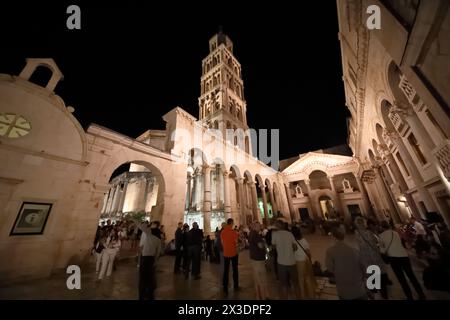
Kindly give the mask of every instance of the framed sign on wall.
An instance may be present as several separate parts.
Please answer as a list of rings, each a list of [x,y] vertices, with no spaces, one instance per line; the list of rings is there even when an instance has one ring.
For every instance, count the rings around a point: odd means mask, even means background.
[[[52,207],[52,203],[25,202],[23,202],[21,206],[12,229],[9,235],[36,235],[43,234],[46,223]]]

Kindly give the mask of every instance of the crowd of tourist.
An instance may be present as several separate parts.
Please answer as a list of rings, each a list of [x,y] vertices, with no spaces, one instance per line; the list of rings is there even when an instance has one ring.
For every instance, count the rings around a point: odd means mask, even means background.
[[[298,223],[290,224],[283,219],[277,219],[272,225],[265,227],[260,222],[254,222],[249,229],[235,226],[233,219],[229,219],[216,229],[213,235],[205,235],[196,222],[192,223],[192,228],[187,224],[179,223],[173,240],[166,246],[164,228],[158,221],[142,223],[138,221],[126,220],[113,225],[109,221],[98,229],[93,251],[96,257],[96,270],[100,279],[111,275],[118,252],[125,242],[139,257],[139,299],[154,299],[154,291],[156,287],[156,276],[155,263],[164,252],[175,256],[173,273],[183,275],[187,279],[201,280],[201,263],[215,263],[220,265],[221,282],[224,295],[228,295],[230,282],[229,278],[231,266],[233,291],[240,291],[239,280],[239,255],[249,254],[256,299],[273,299],[278,295],[269,288],[270,277],[276,278],[279,286],[279,298],[284,299],[318,299],[316,277],[328,277],[330,282],[335,284],[340,299],[374,299],[378,291],[383,299],[389,299],[389,287],[395,280],[389,278],[390,269],[400,285],[407,299],[414,299],[408,280],[412,285],[418,298],[422,300],[426,298],[421,281],[427,289],[450,291],[450,232],[445,223],[440,221],[431,224],[411,218],[410,222],[399,226],[385,220],[380,222],[359,216],[355,218],[350,227],[340,223],[334,224],[325,235],[334,237],[335,241],[326,252],[324,272],[318,262],[313,260],[313,253],[308,242],[303,235],[304,231],[314,232],[315,228]],[[369,266],[378,266],[381,274],[380,288],[368,289],[367,280],[370,275],[367,271]],[[421,280],[413,270],[410,257],[412,253],[419,262],[423,263],[424,269]],[[350,232],[353,242],[346,239]]]

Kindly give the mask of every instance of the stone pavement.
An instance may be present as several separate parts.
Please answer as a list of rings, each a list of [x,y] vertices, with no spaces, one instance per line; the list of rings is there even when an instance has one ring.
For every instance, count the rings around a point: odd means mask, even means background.
[[[49,278],[18,283],[4,287],[0,287],[0,299],[85,299],[89,300],[108,299],[137,299],[138,270],[136,258],[125,258],[117,260],[117,267],[111,277],[104,279],[100,282],[96,281],[94,262],[82,268],[81,290],[68,290],[66,286],[67,275],[62,272],[54,275]],[[174,256],[163,256],[157,264],[157,277],[158,287],[155,293],[157,299],[177,299],[182,300],[199,299],[203,300],[220,299],[255,299],[253,281],[249,262],[248,251],[243,251],[239,257],[239,276],[241,291],[235,293],[231,288],[228,297],[223,296],[221,289],[221,277],[219,273],[219,265],[203,261],[201,266],[202,276],[201,280],[185,279],[183,274],[173,275]],[[319,235],[307,235],[306,239],[310,242],[313,259],[319,261],[324,266],[326,250],[334,241],[331,237]],[[319,299],[330,300],[337,300],[336,287],[329,283],[327,278],[317,278]],[[390,277],[394,284],[390,289],[390,298],[395,299],[404,299],[404,295],[395,277],[390,271]],[[270,291],[273,299],[278,299],[278,289],[277,282],[272,273],[268,273]],[[426,291],[428,299],[450,299],[450,293],[431,291]],[[417,277],[421,279],[422,272],[419,263],[412,257]],[[350,235],[347,240],[353,245],[353,240]],[[127,252],[123,252],[121,257],[126,256]]]

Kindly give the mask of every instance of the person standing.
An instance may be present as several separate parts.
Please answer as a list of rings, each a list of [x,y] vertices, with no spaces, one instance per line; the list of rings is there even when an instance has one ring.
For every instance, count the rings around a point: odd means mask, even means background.
[[[422,288],[413,271],[408,254],[402,243],[401,239],[398,233],[392,229],[390,225],[384,220],[382,224],[383,231],[380,235],[380,244],[381,252],[386,255],[391,267],[399,282],[408,300],[413,300],[413,295],[406,279],[405,274],[409,279],[414,287],[420,299],[424,299],[426,298]]]
[[[258,222],[254,222],[252,226],[249,236],[249,253],[253,272],[253,276],[255,285],[256,299],[261,300],[265,300],[269,298],[268,290],[267,285],[267,276],[265,267],[266,249],[266,244],[261,234],[261,224]]]
[[[154,291],[156,288],[156,270],[155,265],[161,254],[161,240],[153,234],[152,228],[150,228],[146,223],[138,223],[137,226],[142,232],[143,237],[141,254],[139,266],[139,300],[154,300]]]
[[[189,226],[186,222],[183,226],[182,243],[182,253],[183,259],[182,268],[184,273],[189,272],[188,257],[188,238]]]
[[[336,243],[327,250],[326,255],[326,265],[327,271],[332,273],[335,279],[338,295],[341,300],[367,300],[367,294],[365,284],[365,270],[358,251],[344,242],[345,236],[345,229],[343,225],[340,225],[332,229],[332,236],[336,239]]]
[[[99,273],[100,269],[101,262],[102,260],[102,256],[106,246],[107,237],[105,237],[102,233],[97,240],[94,246],[94,250],[96,259],[96,273]]]
[[[158,221],[153,221],[151,224],[151,228],[152,234],[161,240],[162,238],[162,230],[160,228],[160,222]]]
[[[187,242],[188,258],[187,269],[185,272],[185,278],[187,279],[189,276],[189,269],[191,266],[191,272],[195,280],[201,279],[200,273],[201,263],[201,253],[203,241],[203,231],[199,227],[197,222],[193,222],[193,228],[188,232],[187,237]]]
[[[228,293],[229,271],[230,263],[232,264],[233,276],[234,287],[235,291],[239,291],[238,268],[238,250],[237,248],[239,235],[237,231],[233,230],[233,224],[234,222],[232,218],[227,219],[227,224],[221,233],[221,239],[223,250],[224,265],[223,280],[223,290],[226,295]]]
[[[213,249],[213,241],[210,237],[208,234],[204,242],[205,252],[205,260],[208,261],[208,257],[210,262],[212,261]]]
[[[360,257],[365,268],[372,265],[377,265],[380,269],[381,273],[380,286],[381,284],[380,292],[383,299],[388,299],[388,284],[390,281],[387,273],[386,266],[381,256],[378,239],[374,233],[366,227],[366,220],[362,217],[357,217],[355,220],[355,237],[358,244]]]
[[[117,234],[113,231],[111,231],[111,234],[106,241],[105,249],[103,249],[102,255],[102,259],[101,268],[98,279],[102,280],[106,273],[107,277],[111,276],[113,268],[115,258],[119,249],[121,245],[121,242]]]
[[[314,276],[311,258],[310,246],[306,239],[302,236],[301,229],[295,226],[291,231],[298,245],[298,250],[295,251],[295,257],[298,275],[300,291],[300,299],[314,299],[316,295],[317,282]]]
[[[276,223],[277,231],[272,233],[272,243],[277,253],[277,272],[281,287],[281,299],[288,300],[289,292],[289,288],[292,287],[296,298],[300,298],[300,293],[297,269],[296,267],[295,252],[298,249],[296,241],[291,232],[287,231],[285,223],[281,220],[277,220]]]
[[[176,255],[174,267],[174,273],[179,273],[180,271],[182,256],[183,235],[183,223],[179,221],[177,229],[175,233],[175,253]]]
[[[415,217],[411,217],[411,223],[416,235],[417,236],[421,235],[422,236],[426,236],[427,234],[427,233],[423,224],[418,221],[417,220]]]

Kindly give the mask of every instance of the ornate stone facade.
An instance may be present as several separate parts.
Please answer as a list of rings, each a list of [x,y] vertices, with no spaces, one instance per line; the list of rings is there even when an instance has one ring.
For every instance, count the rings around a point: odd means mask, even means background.
[[[449,54],[450,38],[449,34],[450,18],[448,1],[381,1],[337,0],[343,72],[347,106],[351,114],[349,122],[349,144],[362,168],[359,175],[366,187],[376,215],[390,217],[397,221],[405,221],[409,216],[426,217],[426,212],[435,211],[440,213],[450,223],[450,193],[449,167],[450,159],[448,150],[450,129],[449,111],[450,97],[450,83],[444,80],[450,73]],[[370,5],[378,5],[381,9],[381,30],[367,30],[365,8]]]

